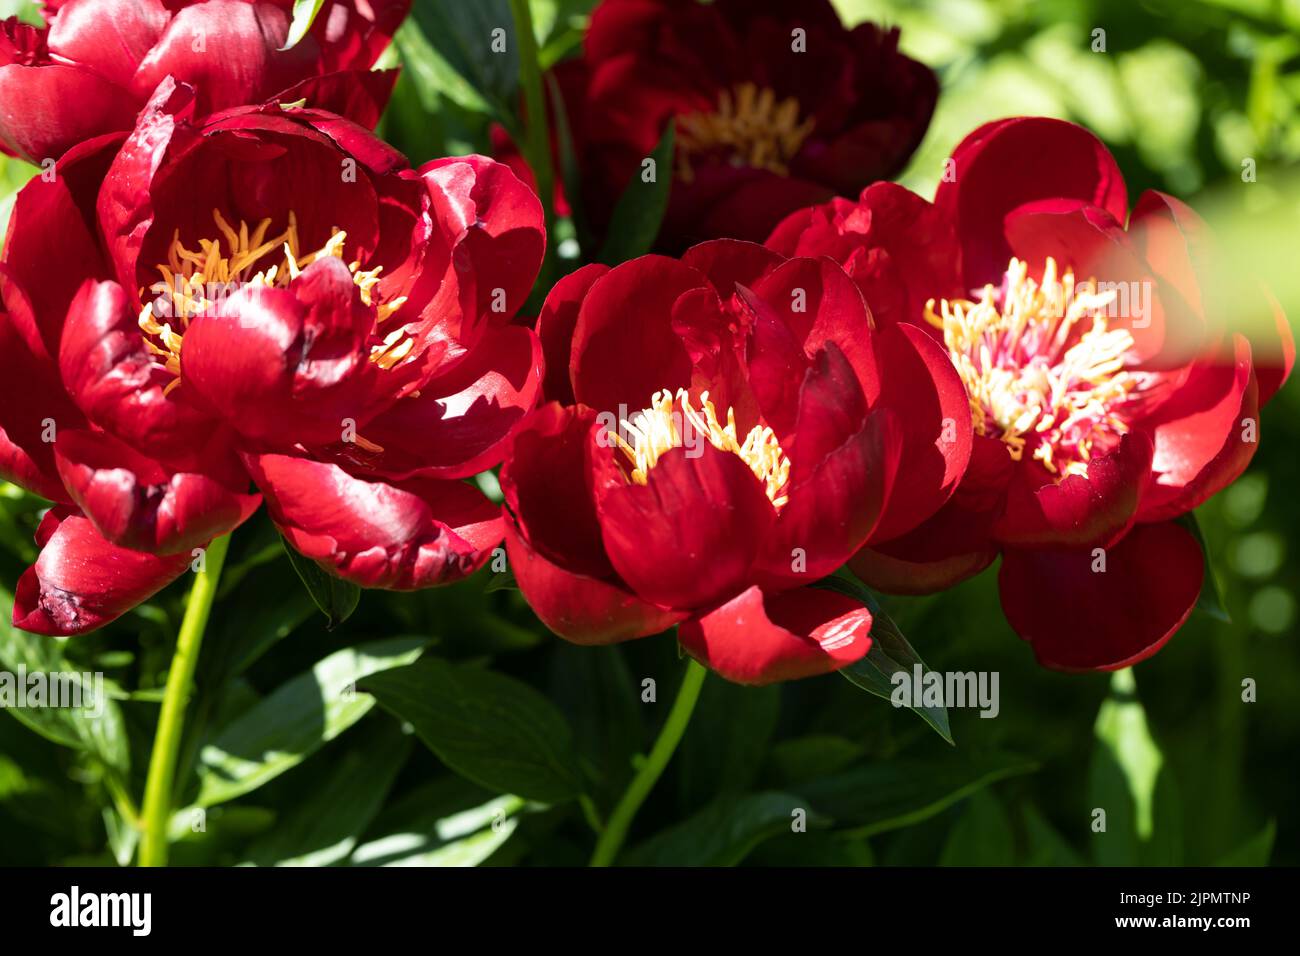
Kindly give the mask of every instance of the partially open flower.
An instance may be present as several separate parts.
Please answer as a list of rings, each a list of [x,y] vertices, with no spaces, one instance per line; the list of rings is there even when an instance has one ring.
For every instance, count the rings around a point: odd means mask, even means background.
[[[577,643],[604,643],[645,636],[675,625],[687,652],[736,682],[762,683],[826,672],[862,657],[869,645],[870,613],[845,597],[805,586],[834,570],[882,529],[907,530],[935,512],[957,484],[969,452],[969,438],[945,441],[943,420],[965,408],[959,380],[929,337],[897,328],[877,333],[863,299],[843,271],[828,260],[785,259],[749,243],[721,240],[694,247],[679,260],[648,255],[616,267],[589,266],[556,284],[538,322],[549,360],[548,395],[553,401],[533,414],[516,439],[501,478],[511,516],[506,539],[516,577],[534,610],[553,631]]]
[[[481,565],[502,536],[501,515],[466,478],[499,462],[508,439],[541,394],[541,345],[533,331],[508,323],[533,283],[545,247],[540,204],[506,168],[481,157],[433,161],[417,171],[370,133],[335,114],[302,108],[250,107],[195,121],[190,91],[164,82],[120,151],[112,135],[77,147],[64,158],[53,181],[34,180],[19,195],[0,267],[4,377],[0,375],[0,462],[6,476],[54,500],[77,504],[95,532],[114,545],[162,555],[186,552],[241,522],[261,500],[248,492],[251,475],[289,543],[330,571],[365,586],[408,589],[458,580]],[[103,623],[100,618],[46,615],[67,632]]]
[[[673,252],[705,239],[725,237],[762,241],[783,215],[836,194],[853,194],[872,181],[889,178],[901,170],[926,131],[938,92],[933,72],[898,52],[898,32],[866,23],[846,30],[828,0],[788,3],[775,0],[604,0],[593,12],[582,59],[562,64],[555,72],[565,103],[582,178],[584,212],[599,233],[605,230],[616,201],[650,156],[668,124],[675,125],[676,151],[671,170],[656,170],[656,175],[674,177],[659,246]]]
[[[35,27],[12,17],[0,23],[0,149],[33,162],[57,158],[76,143],[104,133],[128,131],[158,84],[168,76],[195,88],[199,115],[271,99],[286,103],[299,102],[344,114],[359,123],[373,128],[391,92],[396,71],[370,71],[408,11],[411,0],[325,0],[307,36],[286,50],[294,4],[289,0],[45,0],[45,26]]]
[[[1289,328],[1268,293],[1250,283],[1230,283],[1214,268],[1213,240],[1193,211],[1168,195],[1148,191],[1129,211],[1124,181],[1110,154],[1089,132],[1059,120],[1020,118],[982,126],[959,144],[933,206],[897,186],[871,186],[856,204],[839,202],[792,215],[768,241],[783,254],[829,254],[840,262],[890,321],[925,329],[942,343],[965,386],[975,443],[971,464],[959,490],[937,514],[910,533],[869,545],[850,564],[862,578],[883,589],[909,594],[940,589],[983,569],[1001,552],[1000,588],[1008,619],[1046,665],[1062,669],[1120,668],[1154,653],[1184,622],[1200,592],[1203,561],[1195,536],[1173,521],[1240,476],[1258,447],[1260,408],[1287,377],[1295,355]]]

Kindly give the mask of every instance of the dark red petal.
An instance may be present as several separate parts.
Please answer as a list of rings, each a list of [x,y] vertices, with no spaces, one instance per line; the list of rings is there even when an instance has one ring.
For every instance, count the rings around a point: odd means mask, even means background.
[[[245,463],[264,496],[272,518],[293,547],[331,573],[365,587],[409,590],[447,584],[467,576],[483,565],[502,538],[504,528],[500,510],[468,483],[416,478],[400,482],[371,481],[351,476],[337,465],[282,455],[245,456]]]
[[[1043,199],[1074,199],[1105,209],[1121,224],[1127,217],[1127,192],[1121,172],[1108,150],[1092,133],[1071,123],[1042,117],[1020,117],[987,123],[968,135],[952,152],[953,176],[939,184],[935,204],[956,222],[963,255],[963,271],[967,287],[978,288],[988,282],[998,282],[1012,254],[1003,230],[1005,215],[1028,202]]]
[[[257,494],[246,494],[249,482],[241,470],[223,480],[215,475],[171,470],[104,433],[72,429],[61,433],[55,449],[59,472],[71,496],[103,537],[115,545],[156,554],[184,553],[238,527],[256,510],[261,500]],[[239,468],[235,462],[223,472]]]
[[[754,585],[714,610],[679,625],[679,642],[691,656],[728,679],[740,684],[759,685],[828,673],[859,660],[870,650],[872,618],[868,610],[848,596],[826,590],[803,588],[772,595]]]
[[[518,525],[519,532],[530,548],[553,563],[586,576],[611,579],[616,576],[605,552],[587,473],[587,445],[596,423],[596,414],[586,406],[565,407],[553,402],[534,412],[516,436],[498,479],[506,502]]]
[[[563,569],[529,546],[516,529],[513,522],[507,521],[505,537],[509,562],[523,595],[540,620],[557,635],[576,644],[587,645],[608,644],[655,634],[670,628],[685,617],[685,612],[670,611],[645,602],[618,584]]]
[[[1155,449],[1151,467],[1152,479],[1144,493],[1139,516],[1142,521],[1165,520],[1192,509],[1235,480],[1245,470],[1259,445],[1259,390],[1252,372],[1251,349],[1244,335],[1235,335],[1232,363],[1213,361],[1197,366],[1174,395],[1141,424],[1153,432]]]
[[[67,501],[68,497],[55,468],[53,449],[60,429],[83,426],[84,419],[63,388],[52,362],[33,355],[9,316],[0,311],[0,479],[10,481],[52,501]]]
[[[801,388],[793,442],[784,448],[792,463],[791,476],[784,493],[789,499],[780,511],[759,563],[764,586],[792,587],[833,573],[861,547],[875,528],[894,484],[902,440],[892,413],[868,414],[857,378],[844,356],[833,343],[828,343],[817,356]]]
[[[876,333],[875,356],[879,366],[880,394],[873,408],[893,413],[903,440],[897,468],[903,479],[896,483],[872,539],[883,542],[903,534],[935,513],[954,492],[965,473],[972,454],[973,434],[967,392],[945,350],[922,329],[908,324],[894,324],[881,329]]]
[[[0,263],[0,294],[12,320],[34,355],[55,360],[68,308],[84,278],[107,278],[110,274],[92,230],[94,226],[94,196],[120,138],[112,135],[80,144],[58,161],[47,180],[45,173],[32,179],[16,196]]]
[[[57,636],[79,635],[106,624],[143,602],[181,575],[191,565],[191,553],[161,556],[120,548],[103,539],[83,515],[57,508],[47,513],[36,536],[42,550],[34,565],[23,573],[16,586],[13,613],[14,626],[35,633]]]
[[[337,114],[367,129],[374,129],[389,101],[399,74],[398,70],[366,70],[341,71],[307,79],[276,95],[273,100],[280,103],[297,103],[305,100],[307,107]]]
[[[251,438],[290,448],[293,444],[326,445],[339,441],[349,420],[355,428],[364,425],[388,399],[379,390],[384,371],[369,360],[368,341],[376,319],[374,309],[363,304],[348,268],[338,258],[326,257],[313,263],[288,289],[246,285],[224,301],[217,313],[196,316],[185,333],[181,359],[183,391],[188,389],[198,403],[222,416],[231,427]]]
[[[543,361],[541,340],[527,327],[511,325],[489,330],[471,351],[469,356],[444,375],[422,385],[418,395],[402,398],[365,425],[364,438],[385,450],[366,466],[368,471],[400,478],[417,474],[441,479],[470,477],[501,462],[507,442],[540,397]]]
[[[128,88],[141,60],[145,58],[166,27],[171,15],[162,0],[125,0],[108,6],[100,0],[69,0],[59,7],[57,15],[52,18],[47,40],[50,50],[62,60],[82,64],[120,87]]]
[[[593,284],[582,303],[574,333],[570,367],[570,376],[576,400],[599,411],[618,412],[621,404],[632,414],[648,406],[655,391],[687,387],[691,380],[691,360],[683,343],[673,331],[673,308],[682,295],[707,283],[699,272],[675,260],[660,256],[644,256],[613,268]]]
[[[735,293],[737,284],[752,288],[764,276],[783,262],[782,256],[756,243],[731,239],[717,239],[698,244],[686,250],[681,257],[681,262],[701,272],[713,286],[719,297],[725,300]]]
[[[173,460],[206,445],[211,440],[212,417],[183,401],[176,389],[166,395],[166,390],[176,379],[149,353],[129,296],[116,282],[85,282],[70,306],[58,357],[64,383],[79,407],[91,421],[151,456]]]
[[[131,128],[139,103],[129,92],[82,67],[57,62],[33,66],[11,64],[0,66],[0,142],[5,151],[37,164],[60,157],[73,146],[102,134]]]
[[[1201,589],[1204,559],[1195,538],[1183,527],[1167,522],[1137,525],[1120,541],[1105,550],[1105,572],[1092,571],[1099,557],[1089,550],[1005,552],[999,577],[1002,605],[1011,625],[1023,639],[1029,640],[1040,663],[1049,668],[1071,671],[1120,669],[1150,657],[1179,629],[1193,609]]]
[[[1005,511],[993,527],[994,537],[1004,546],[1024,548],[1079,547],[1107,544],[1125,531],[1134,521],[1142,492],[1151,469],[1152,441],[1146,432],[1129,432],[1114,451],[1089,461],[1087,476],[1071,475],[1057,484],[1039,461],[1026,459],[1019,462],[1007,491]]]
[[[132,81],[132,90],[141,98],[147,97],[168,75],[195,88],[201,113],[209,113],[235,106],[258,103],[276,91],[284,89],[314,72],[318,46],[310,36],[289,50],[281,50],[288,35],[290,19],[287,9],[268,3],[248,3],[241,0],[208,0],[186,5],[176,11],[163,34],[141,62]]]
[[[546,241],[542,209],[536,195],[505,165],[482,156],[474,155],[430,161],[418,170],[435,202],[435,212],[446,232],[456,240],[455,267],[470,274],[476,292],[477,310],[475,317],[501,323],[513,316],[524,304],[542,264]]]
[[[575,401],[570,377],[570,360],[575,330],[581,305],[592,285],[609,271],[609,267],[598,263],[592,263],[572,272],[556,282],[547,295],[536,323],[536,329],[542,343],[546,368],[543,394],[547,400],[570,404]]]
[[[614,567],[637,595],[654,604],[682,610],[701,607],[729,597],[747,585],[751,569],[774,519],[774,508],[748,465],[737,455],[714,448],[702,435],[696,434],[697,448],[679,447],[666,452],[650,470],[647,484],[600,482],[594,491],[605,547]],[[602,449],[606,455],[621,454],[613,449]]]

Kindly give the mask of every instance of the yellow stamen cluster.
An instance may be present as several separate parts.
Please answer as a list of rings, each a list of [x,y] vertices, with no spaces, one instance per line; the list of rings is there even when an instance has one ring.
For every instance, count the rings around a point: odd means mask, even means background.
[[[749,431],[743,441],[739,439],[734,409],[728,409],[725,427],[718,419],[717,412],[706,391],[700,394],[700,409],[695,408],[686,389],[679,389],[675,395],[667,389],[654,393],[650,406],[620,423],[621,427],[633,440],[631,444],[617,432],[611,432],[618,447],[631,464],[630,481],[645,486],[650,471],[664,453],[673,448],[695,446],[695,436],[702,435],[718,450],[735,454],[745,462],[764,487],[765,494],[778,510],[789,500],[783,493],[789,480],[791,464],[772,429],[766,426],[756,426]]]
[[[721,92],[716,110],[677,116],[678,175],[685,183],[693,180],[692,157],[719,152],[724,153],[733,165],[765,169],[783,175],[789,174],[788,163],[795,156],[815,126],[812,116],[799,123],[799,101],[793,96],[778,102],[772,88],[759,89],[752,81]]]
[[[994,286],[986,286],[979,301],[943,301],[937,315],[933,299],[926,305],[925,320],[943,332],[945,344],[966,388],[976,434],[996,434],[1017,462],[1027,449],[1052,475],[1084,475],[1098,442],[1109,442],[1127,432],[1129,426],[1116,410],[1140,384],[1139,377],[1125,368],[1126,355],[1135,343],[1128,329],[1110,329],[1105,310],[1116,299],[1114,290],[1099,294],[1095,281],[1077,282],[1071,269],[1058,278],[1057,263],[1048,258],[1041,283],[1030,280],[1026,263],[1012,259],[1000,303]]]
[[[161,278],[148,288],[155,298],[143,307],[138,324],[146,336],[147,347],[177,379],[167,387],[168,392],[179,384],[182,337],[192,318],[219,310],[222,299],[245,285],[285,288],[311,264],[325,257],[343,258],[346,233],[336,228],[321,249],[302,254],[296,216],[290,211],[286,230],[268,239],[272,220],[264,219],[253,229],[241,221],[237,230],[217,210],[212,211],[219,236],[199,241],[197,251],[184,246],[177,231],[167,252],[167,263],[156,266]],[[406,300],[402,296],[387,302],[376,302],[381,266],[364,271],[359,260],[347,264],[364,304],[377,306],[377,324],[386,321]],[[371,349],[371,360],[388,369],[409,354],[415,343],[398,328]],[[170,298],[170,322],[160,321],[155,303]],[[281,250],[281,261],[254,272],[254,267],[277,250]]]

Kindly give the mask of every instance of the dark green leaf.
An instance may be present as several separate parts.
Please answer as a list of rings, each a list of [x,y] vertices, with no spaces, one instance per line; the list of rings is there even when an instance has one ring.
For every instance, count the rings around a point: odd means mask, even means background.
[[[290,680],[223,728],[200,752],[198,766],[200,785],[196,805],[209,806],[246,794],[302,762],[306,757],[353,725],[374,706],[374,698],[354,690],[358,681],[384,670],[409,664],[419,656],[427,642],[424,638],[409,637],[374,642],[336,652],[315,665],[311,670]]]
[[[413,725],[418,735],[447,766],[471,780],[497,792],[511,793],[545,802],[557,802],[579,795],[584,789],[569,726],[553,704],[527,684],[491,671],[429,658],[412,665],[370,677],[361,687],[376,696],[385,709]]]
[[[661,138],[650,158],[654,159],[654,180],[647,182],[643,180],[644,168],[640,163],[614,208],[607,236],[598,258],[600,262],[613,265],[638,257],[650,251],[657,236],[666,210],[673,176],[674,126],[671,122],[666,125]]]
[[[781,741],[771,748],[769,759],[773,773],[786,785],[795,786],[809,780],[840,772],[858,760],[863,755],[863,747],[845,738],[833,735],[810,735]]]
[[[953,752],[941,760],[897,759],[860,768],[803,785],[798,789],[814,809],[841,824],[851,825],[856,835],[863,836],[914,825],[939,813],[969,795],[997,781],[1034,770],[1037,764],[1017,756],[998,753],[966,755]]]
[[[1276,834],[1276,821],[1271,821],[1258,833],[1224,856],[1215,864],[1219,866],[1242,867],[1260,867],[1267,866],[1271,857]]]
[[[769,741],[775,730],[781,707],[780,686],[747,687],[720,680],[705,681],[692,721],[694,732],[688,731],[679,748],[677,761],[679,804],[687,808],[700,807],[725,794],[739,794],[750,789],[762,765]]]
[[[475,0],[471,4],[460,0],[422,0],[414,5],[412,15],[424,36],[445,64],[463,79],[509,128],[517,127],[514,104],[519,72],[519,50],[508,0]],[[492,50],[495,30],[505,30],[505,50]]]
[[[1000,801],[987,789],[971,795],[949,834],[939,861],[940,866],[1010,866],[1014,861],[1014,839],[1010,821]]]
[[[841,669],[839,673],[855,685],[882,699],[890,700],[894,690],[893,675],[900,672],[912,675],[919,664],[923,675],[929,670],[884,609],[877,595],[860,583],[843,577],[828,577],[813,585],[839,592],[862,602],[872,613],[871,646],[867,654],[857,662]],[[918,706],[910,707],[949,744],[954,743],[945,706]]]
[[[626,854],[621,863],[631,866],[735,866],[765,839],[790,831],[798,823],[809,827],[823,822],[808,810],[807,803],[798,796],[777,792],[762,792],[735,797],[720,798],[695,815],[653,837]]]
[[[394,780],[410,752],[411,739],[386,719],[362,730],[360,737],[333,765],[325,779],[311,789],[306,800],[292,804],[267,836],[255,843],[249,853],[250,862],[263,866],[326,866],[345,859],[357,845],[357,839],[378,812]]]
[[[295,570],[317,606],[327,618],[327,628],[331,630],[348,619],[356,608],[360,598],[361,590],[359,586],[327,573],[312,560],[303,556],[282,539],[285,550]]]

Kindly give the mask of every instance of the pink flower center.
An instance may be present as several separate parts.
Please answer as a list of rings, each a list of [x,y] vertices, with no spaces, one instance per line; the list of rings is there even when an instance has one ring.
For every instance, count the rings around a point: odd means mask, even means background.
[[[1114,291],[1098,292],[1095,281],[1078,282],[1069,268],[1059,278],[1055,261],[1049,258],[1040,284],[1029,278],[1026,264],[1012,258],[1001,289],[986,285],[978,301],[944,299],[937,314],[934,299],[926,303],[925,320],[943,332],[944,342],[966,388],[976,434],[999,437],[1014,460],[1020,461],[1026,452],[1059,480],[1070,475],[1086,475],[1090,459],[1113,448],[1128,430],[1124,407],[1141,383],[1141,375],[1126,367],[1135,340],[1127,329],[1110,327],[1107,310],[1117,298]]]

